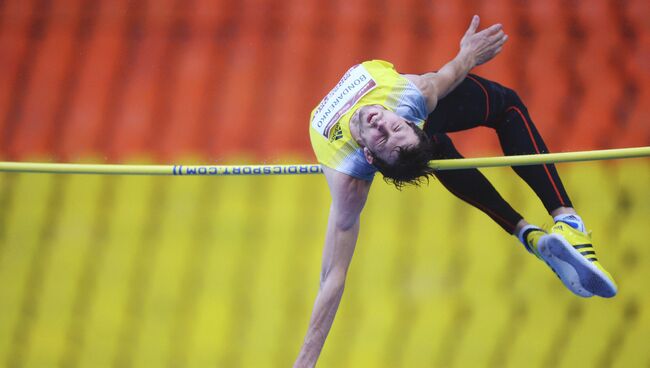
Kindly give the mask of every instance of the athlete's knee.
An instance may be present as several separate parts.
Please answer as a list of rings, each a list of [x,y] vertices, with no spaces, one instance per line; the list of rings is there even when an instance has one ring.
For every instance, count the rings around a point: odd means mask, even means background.
[[[471,75],[471,79],[475,81],[481,88],[486,95],[489,105],[489,109],[490,115],[497,114],[504,111],[511,106],[523,106],[522,100],[514,89],[503,85],[497,82],[486,79],[475,75]]]
[[[484,125],[490,128],[499,129],[503,124],[513,110],[518,110],[524,113],[527,109],[519,95],[514,89],[507,87],[495,82],[486,81],[485,86],[488,94],[489,108],[489,114]]]
[[[506,126],[510,126],[513,124],[507,122],[522,116],[527,116],[528,113],[527,108],[517,92],[513,89],[499,85],[497,88],[498,104],[495,108],[494,114],[489,126],[498,130]]]
[[[513,106],[520,108],[525,107],[525,106],[522,100],[514,89],[507,87],[502,87],[502,92],[501,92],[503,100],[505,109],[507,109]]]

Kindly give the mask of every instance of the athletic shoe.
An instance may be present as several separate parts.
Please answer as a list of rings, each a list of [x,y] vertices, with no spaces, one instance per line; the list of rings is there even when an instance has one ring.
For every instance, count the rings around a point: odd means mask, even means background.
[[[541,238],[538,244],[538,251],[544,261],[551,267],[568,289],[579,296],[588,297],[595,295],[608,298],[615,296],[617,292],[617,286],[612,277],[597,260],[590,236],[562,222],[557,222],[551,229],[551,233]]]

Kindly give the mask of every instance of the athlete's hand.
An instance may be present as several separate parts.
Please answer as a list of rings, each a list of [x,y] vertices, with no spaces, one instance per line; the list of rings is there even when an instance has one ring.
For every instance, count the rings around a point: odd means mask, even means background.
[[[479,25],[480,19],[478,15],[474,15],[469,27],[460,42],[461,54],[465,53],[472,61],[475,67],[490,60],[500,52],[508,37],[504,32],[501,24],[495,24],[477,33],[476,32]]]

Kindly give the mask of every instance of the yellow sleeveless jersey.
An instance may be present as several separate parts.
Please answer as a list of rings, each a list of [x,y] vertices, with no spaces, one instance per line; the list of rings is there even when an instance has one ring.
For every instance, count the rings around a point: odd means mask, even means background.
[[[349,126],[350,118],[357,109],[365,105],[380,105],[422,128],[427,116],[426,100],[418,88],[411,82],[395,70],[392,64],[385,61],[373,60],[356,65],[349,69],[338,83],[311,113],[310,124],[310,133],[311,143],[319,163],[340,172],[365,180],[372,180],[376,170],[373,166],[367,163],[362,150],[351,135]]]

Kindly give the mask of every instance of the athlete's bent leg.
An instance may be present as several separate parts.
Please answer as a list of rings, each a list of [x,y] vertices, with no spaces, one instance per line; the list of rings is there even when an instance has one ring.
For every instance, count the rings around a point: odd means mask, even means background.
[[[526,224],[521,218],[512,230],[529,251],[545,261],[571,291],[583,297],[595,295],[606,297],[614,296],[618,289],[610,274],[598,263],[593,246],[582,221],[575,211],[554,165],[536,165],[532,166],[513,167],[514,171],[534,190],[556,222],[547,236],[540,228]],[[507,155],[536,154],[549,152],[546,145],[531,119],[525,106],[519,97],[513,90],[474,75],[470,75],[456,90],[440,101],[435,111],[429,116],[425,129],[429,135],[435,137],[443,133],[465,130],[478,126],[492,127],[497,133],[503,152]],[[462,187],[463,177],[457,177],[452,181],[454,188]],[[478,203],[487,203],[491,206],[492,202],[473,198]]]
[[[429,117],[426,128],[436,132],[451,132],[470,129],[479,126],[489,127],[495,130],[498,136],[501,147],[505,155],[541,154],[550,152],[529,115],[527,108],[514,90],[475,75],[469,75],[453,92],[440,101],[436,109]],[[549,213],[561,207],[573,207],[554,165],[545,164],[540,165],[512,167],[514,171],[532,188],[543,203]]]

